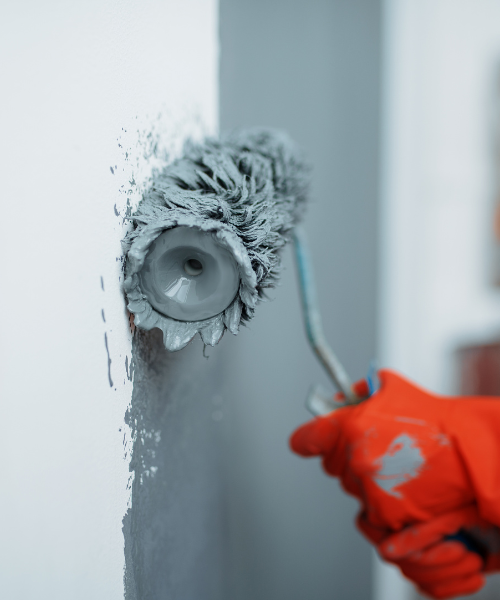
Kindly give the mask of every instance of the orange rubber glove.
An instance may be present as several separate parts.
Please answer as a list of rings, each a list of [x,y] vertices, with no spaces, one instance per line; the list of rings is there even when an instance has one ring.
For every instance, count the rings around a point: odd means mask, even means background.
[[[372,527],[362,514],[358,516],[358,528],[374,543],[382,557],[398,566],[406,577],[412,580],[422,592],[434,598],[452,598],[458,595],[470,594],[479,590],[484,584],[485,557],[490,550],[492,557],[496,551],[495,546],[490,547],[476,534],[482,530],[480,523],[485,526],[484,532],[490,537],[495,528],[481,520],[474,505],[454,512],[447,513],[425,523],[407,527],[395,534]],[[453,539],[459,529],[460,542]],[[474,551],[470,551],[466,546],[472,542]]]
[[[324,417],[317,418],[299,428],[291,438],[292,450],[304,456],[322,456],[324,469],[330,474],[339,477],[345,490],[359,498],[364,506],[358,525],[373,542],[380,545],[387,538],[417,524],[427,524],[436,535],[432,543],[425,540],[391,558],[380,546],[381,554],[393,562],[397,562],[405,574],[436,598],[452,597],[458,593],[470,593],[471,586],[477,589],[482,583],[480,572],[485,566],[482,560],[457,542],[445,541],[445,536],[474,525],[482,528],[483,532],[500,524],[500,401],[490,398],[450,398],[430,394],[390,371],[380,371],[381,389],[369,399],[356,406],[342,408]],[[454,520],[452,530],[441,531],[438,517],[456,514],[463,522]],[[460,581],[459,573],[463,584],[461,590],[449,588],[450,581]],[[460,510],[472,507],[474,519]],[[488,558],[488,570],[496,562]],[[378,539],[368,536],[368,529]]]

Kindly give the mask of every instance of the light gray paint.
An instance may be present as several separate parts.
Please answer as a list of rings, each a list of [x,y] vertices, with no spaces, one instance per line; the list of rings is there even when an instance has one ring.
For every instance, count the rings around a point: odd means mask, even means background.
[[[182,351],[175,353],[168,352],[163,346],[161,330],[155,329],[149,332],[136,331],[133,344],[134,385],[132,402],[126,420],[135,437],[130,467],[134,474],[132,486],[132,505],[124,519],[126,570],[126,600],[219,600],[224,599],[226,530],[224,523],[227,511],[221,465],[223,410],[222,398],[218,392],[221,374],[221,362],[213,349],[208,359],[203,356],[203,344],[199,338]]]
[[[319,299],[326,335],[353,379],[364,376],[375,353],[376,241],[380,55],[380,2],[372,0],[317,0],[309,2],[294,0],[221,0],[221,130],[242,126],[262,125],[283,128],[304,148],[313,167],[313,198],[305,219],[315,268]],[[232,550],[232,600],[304,600],[367,600],[371,594],[371,550],[352,524],[358,504],[339,489],[337,482],[324,476],[316,460],[306,461],[291,454],[286,442],[293,429],[310,417],[303,407],[309,384],[319,382],[331,387],[308,347],[305,338],[291,251],[286,252],[283,277],[272,302],[260,307],[258,315],[237,338],[224,339],[219,346],[228,373],[226,383],[230,449],[226,455],[231,484],[230,523]]]
[[[379,464],[379,468],[373,479],[380,488],[389,494],[398,498],[402,498],[402,493],[396,489],[398,486],[418,476],[425,461],[417,440],[405,433],[396,437],[390,444],[386,452],[375,462]]]

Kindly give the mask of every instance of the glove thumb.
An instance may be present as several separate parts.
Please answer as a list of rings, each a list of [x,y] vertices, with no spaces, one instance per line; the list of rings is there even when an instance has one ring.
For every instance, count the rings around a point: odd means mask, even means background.
[[[304,424],[295,431],[290,438],[290,446],[293,452],[305,457],[323,455],[331,453],[335,447],[338,441],[342,423],[349,414],[352,409],[348,407],[337,410],[329,415],[318,417]]]

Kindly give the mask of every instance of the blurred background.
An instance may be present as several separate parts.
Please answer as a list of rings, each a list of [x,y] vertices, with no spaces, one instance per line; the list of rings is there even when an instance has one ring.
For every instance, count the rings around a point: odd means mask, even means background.
[[[303,2],[299,0],[221,0],[220,9],[220,130],[256,124],[284,129],[304,148],[313,169],[312,196],[306,219],[326,335],[353,378],[363,377],[376,353],[377,233],[379,170],[381,57],[381,2],[369,0]],[[291,453],[286,442],[293,429],[311,417],[303,406],[310,385],[321,382],[328,391],[332,386],[310,350],[304,333],[292,248],[286,249],[280,286],[269,294],[273,300],[259,307],[259,314],[237,338],[224,340],[220,348],[224,354],[228,421],[231,439],[228,467],[231,501],[231,537],[234,542],[232,598],[293,599],[370,598],[372,580],[372,552],[352,525],[358,503],[342,492],[337,482],[324,476],[317,461],[303,461]]]
[[[353,379],[363,378],[373,358],[438,392],[500,394],[500,364],[497,340],[500,336],[499,255],[494,229],[500,165],[500,5],[495,1],[418,0],[370,1],[220,0],[220,130],[252,124],[283,128],[305,148],[313,168],[313,195],[306,219],[326,334]],[[338,484],[323,475],[316,461],[300,460],[289,452],[285,441],[293,429],[310,417],[302,406],[310,383],[329,384],[307,345],[303,329],[292,255],[287,251],[281,285],[242,335],[224,344],[231,449],[230,474],[233,592],[238,599],[405,599],[416,594],[391,568],[381,566],[352,524],[357,504],[340,490]],[[478,598],[498,597],[500,584],[492,580]]]

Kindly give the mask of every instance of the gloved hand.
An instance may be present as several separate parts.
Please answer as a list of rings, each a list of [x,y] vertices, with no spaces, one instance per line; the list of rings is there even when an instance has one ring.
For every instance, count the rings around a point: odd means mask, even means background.
[[[397,533],[392,533],[372,527],[362,513],[358,516],[358,527],[375,546],[383,558],[399,567],[405,576],[413,581],[422,592],[434,598],[451,598],[476,592],[484,585],[483,573],[485,566],[484,558],[488,549],[473,533],[482,525],[490,532],[495,529],[481,520],[475,507],[471,506],[436,518],[428,522],[407,527]],[[460,541],[453,538],[458,530]]]
[[[450,398],[437,396],[420,389],[393,372],[380,371],[381,389],[370,398],[357,406],[341,408],[325,417],[319,417],[299,428],[291,438],[292,449],[304,456],[322,456],[324,469],[330,474],[340,477],[343,487],[361,500],[364,507],[361,520],[370,528],[378,532],[381,540],[414,524],[433,523],[436,518],[477,504],[477,517],[483,524],[500,524],[500,402],[491,398]],[[415,561],[423,568],[429,561],[446,566],[448,558],[463,550],[457,543],[437,540],[427,546],[421,546],[414,551],[421,554],[398,558],[402,570],[417,582],[418,576],[411,564]],[[469,556],[461,567],[455,565],[470,584],[480,585],[477,556]],[[438,586],[430,584],[435,594],[446,593]],[[455,531],[471,523],[454,523]],[[440,568],[441,573],[447,575],[446,569]],[[475,568],[477,573],[471,580]]]

